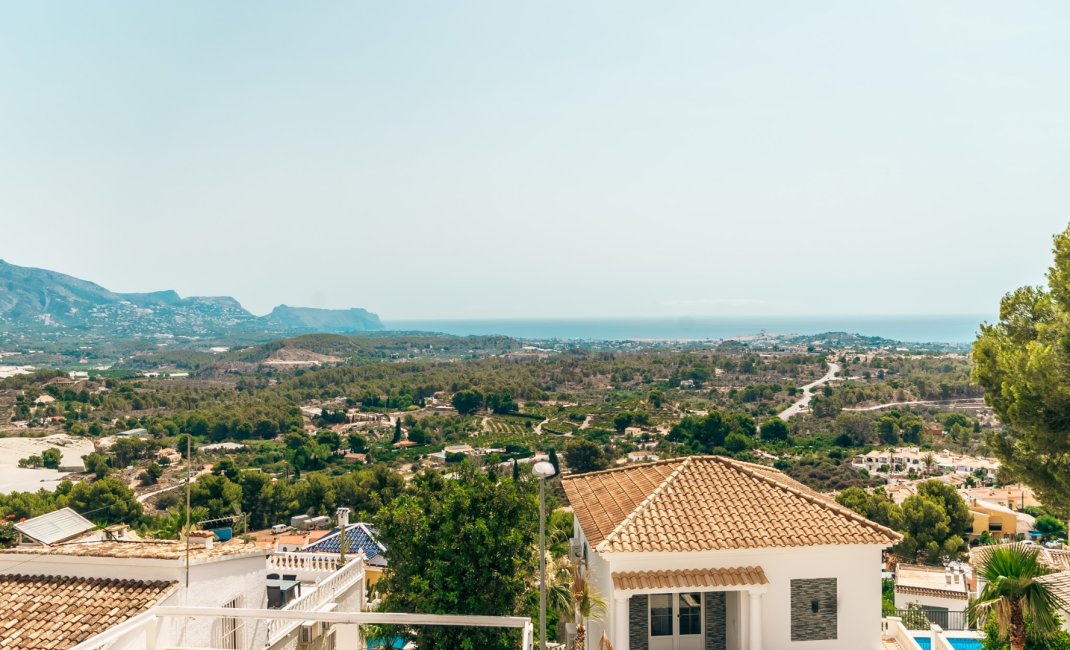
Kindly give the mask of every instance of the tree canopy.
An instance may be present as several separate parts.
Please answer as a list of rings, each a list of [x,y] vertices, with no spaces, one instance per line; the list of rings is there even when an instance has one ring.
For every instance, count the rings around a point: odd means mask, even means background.
[[[973,346],[973,379],[984,388],[986,402],[995,410],[1006,429],[1000,434],[990,436],[989,442],[1009,476],[1033,487],[1045,503],[1064,513],[1070,512],[1070,232],[1069,228],[1054,238],[1054,263],[1047,273],[1047,287],[1023,287],[1006,295],[1001,301],[999,322],[992,324],[984,323]]]
[[[463,463],[457,480],[447,480],[435,473],[425,473],[414,479],[403,495],[379,513],[380,540],[390,549],[390,565],[383,579],[386,596],[383,608],[390,611],[443,614],[518,615],[536,572],[537,557],[538,499],[534,481],[500,479]],[[514,647],[517,641],[514,631],[436,627],[419,627],[411,632],[420,648],[432,650],[467,650]]]

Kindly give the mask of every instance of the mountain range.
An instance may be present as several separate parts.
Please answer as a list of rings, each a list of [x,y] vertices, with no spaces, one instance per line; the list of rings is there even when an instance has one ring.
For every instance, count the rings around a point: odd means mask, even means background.
[[[256,316],[245,309],[233,297],[182,297],[172,290],[143,293],[116,293],[92,282],[49,270],[17,266],[0,260],[0,329],[27,331],[61,331],[94,333],[112,336],[160,337],[171,336],[200,337],[224,337],[240,333],[291,334],[314,332],[346,333],[381,330],[383,325],[377,315],[361,308],[338,310],[297,307],[281,305],[265,316]]]

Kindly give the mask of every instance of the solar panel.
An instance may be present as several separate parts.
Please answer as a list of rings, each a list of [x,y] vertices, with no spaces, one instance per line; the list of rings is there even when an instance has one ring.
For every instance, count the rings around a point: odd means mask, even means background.
[[[97,528],[94,524],[70,508],[63,508],[58,510],[15,524],[16,530],[36,541],[47,545],[63,541]]]
[[[374,538],[370,535],[368,530],[361,524],[354,524],[349,527],[346,532],[348,543],[348,551],[353,554],[361,550],[368,559],[383,554],[383,550]],[[307,547],[304,551],[326,553],[339,553],[341,544],[340,534],[333,534]]]

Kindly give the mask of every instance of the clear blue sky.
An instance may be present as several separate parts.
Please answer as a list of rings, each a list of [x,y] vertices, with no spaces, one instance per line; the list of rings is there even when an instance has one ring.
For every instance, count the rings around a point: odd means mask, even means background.
[[[260,314],[278,303],[327,307],[365,306],[388,319],[468,317],[992,313],[1002,292],[1043,279],[1052,235],[1070,222],[1070,4],[1063,2],[763,2],[492,2],[22,2],[0,9],[0,257],[17,264],[54,268],[123,292],[173,288],[184,294],[230,294]]]

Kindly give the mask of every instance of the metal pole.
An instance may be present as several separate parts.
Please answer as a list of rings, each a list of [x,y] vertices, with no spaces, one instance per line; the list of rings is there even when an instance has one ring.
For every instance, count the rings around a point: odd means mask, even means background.
[[[540,545],[540,650],[546,650],[546,597],[547,593],[546,580],[545,519],[545,478],[540,478],[540,525],[539,529]]]

